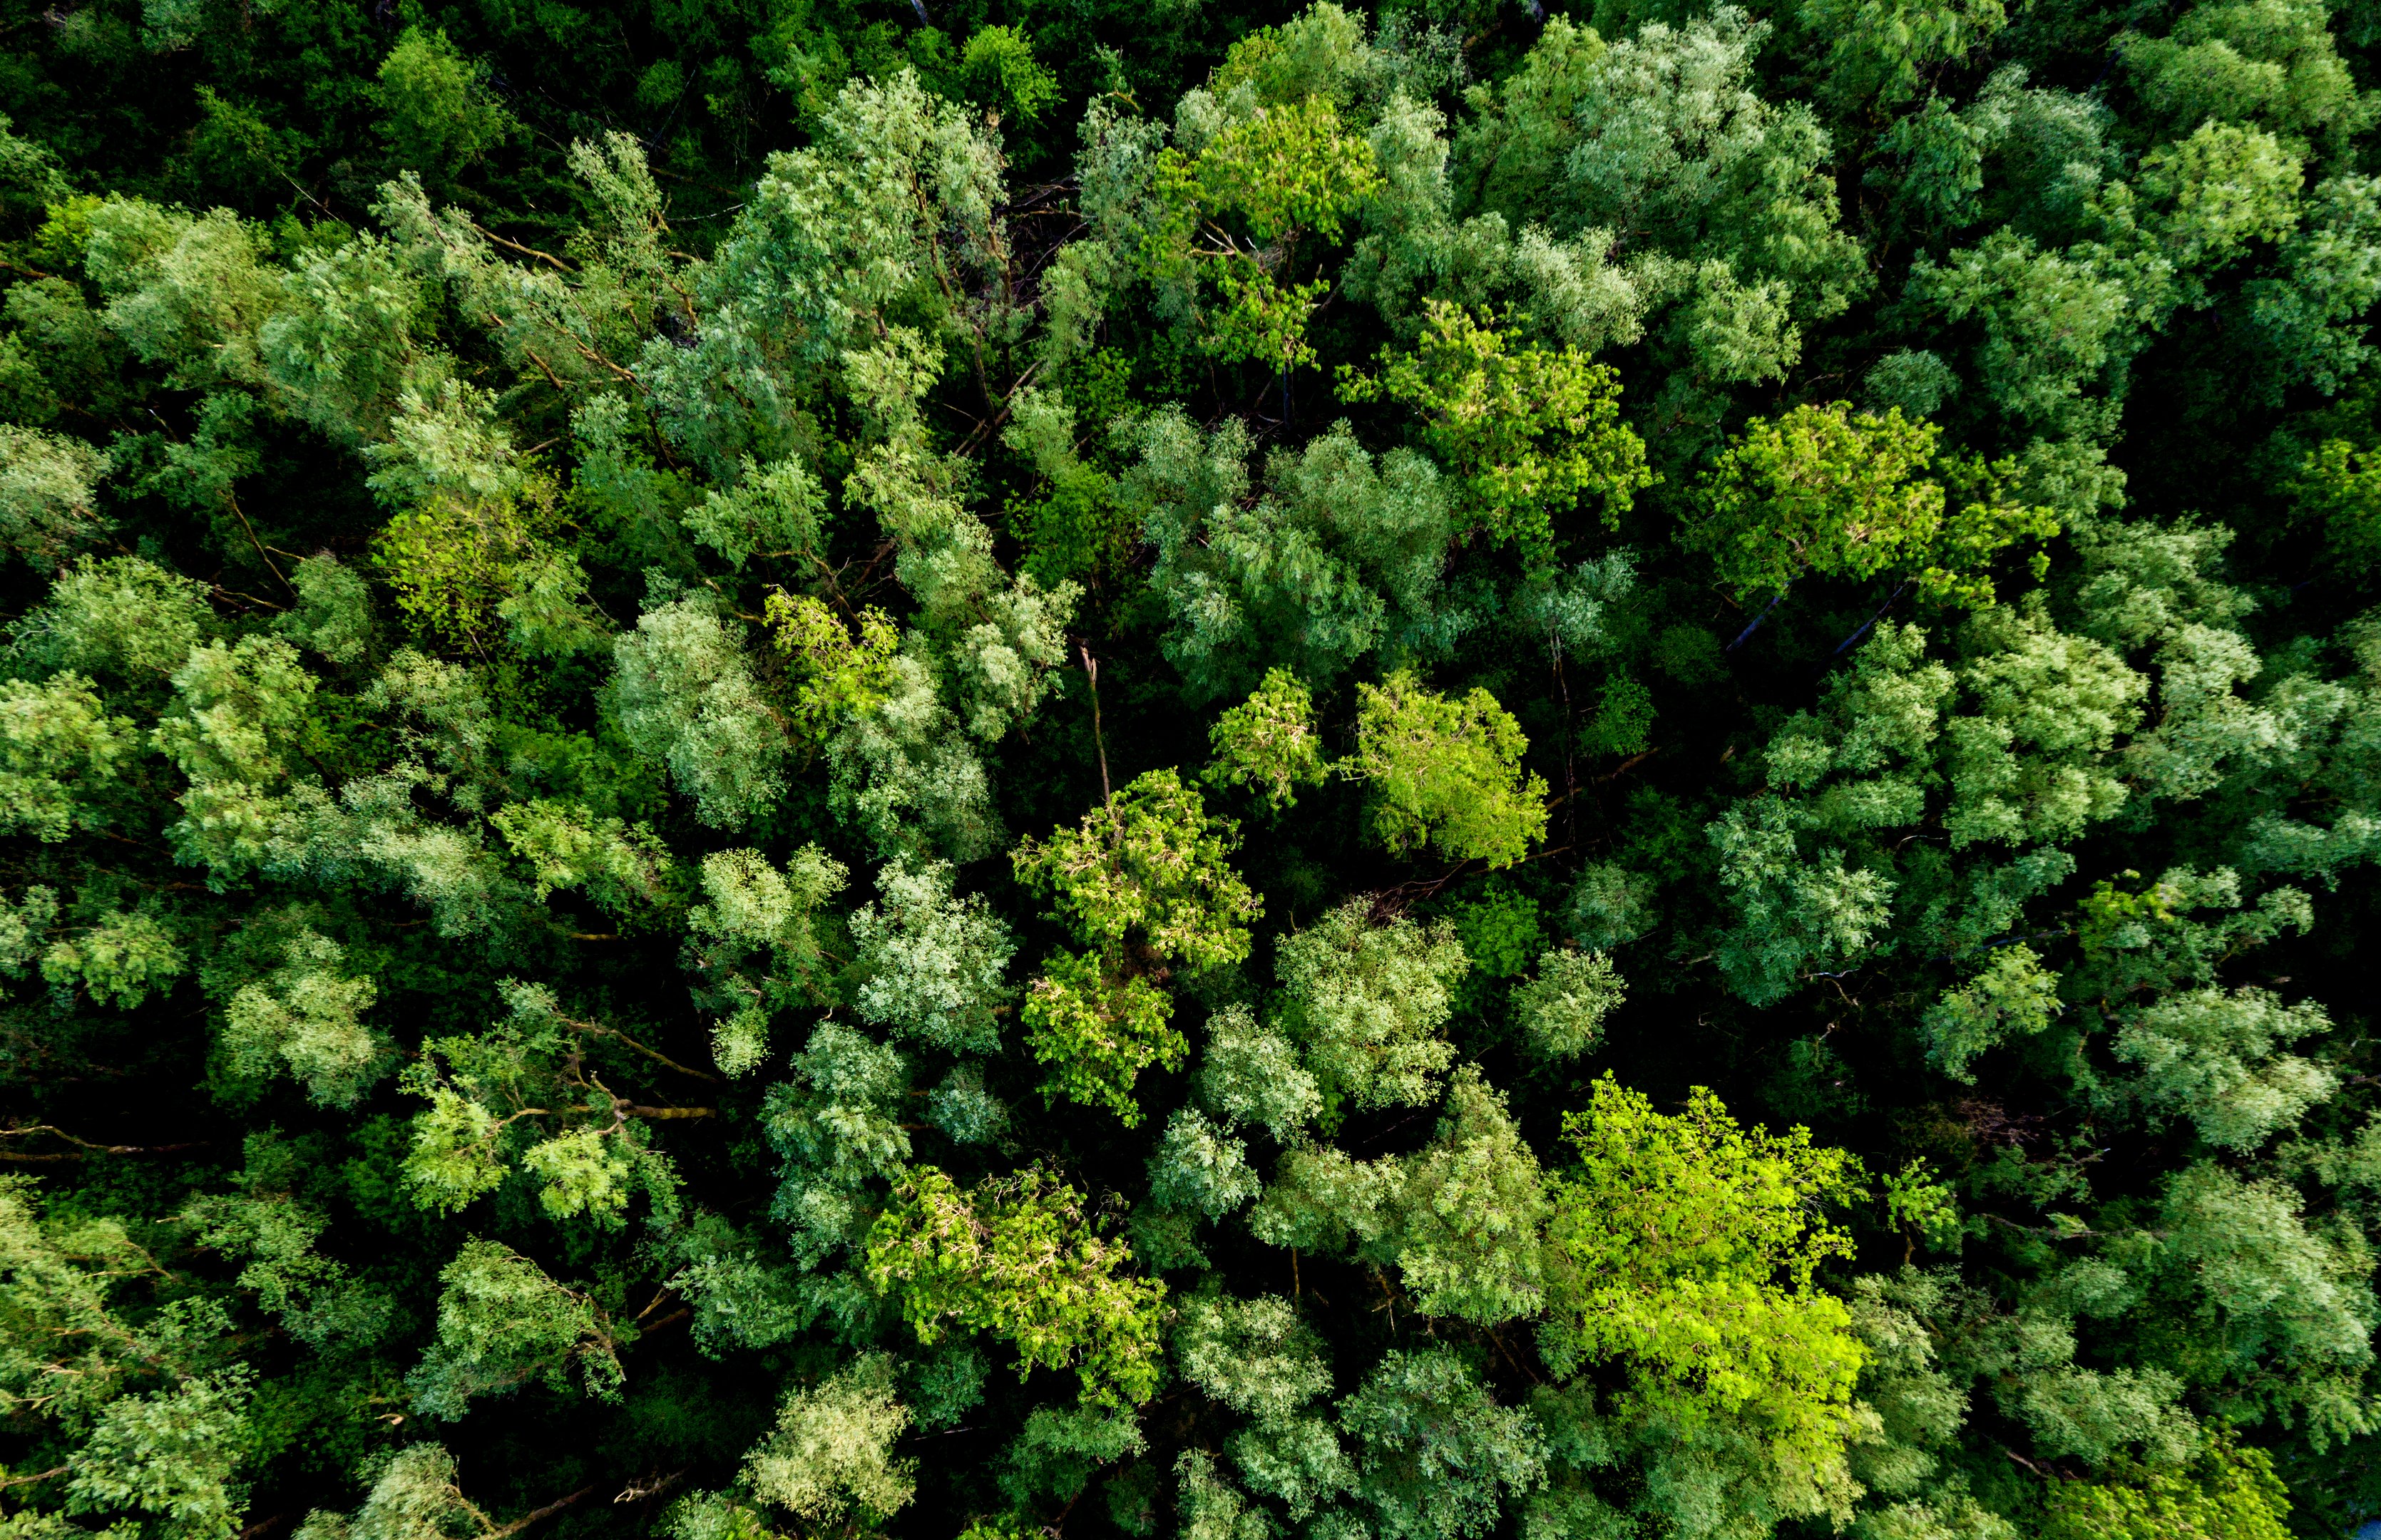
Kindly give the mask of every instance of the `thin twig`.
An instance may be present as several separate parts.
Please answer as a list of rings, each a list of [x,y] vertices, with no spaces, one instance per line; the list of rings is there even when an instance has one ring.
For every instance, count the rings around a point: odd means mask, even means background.
[[[1105,751],[1097,682],[1097,663],[1088,650],[1087,643],[1079,640],[1079,652],[1089,680],[1092,701],[1095,741],[1102,776],[1104,803],[1113,818],[1113,799],[1108,766]]]
[[[595,1492],[597,1486],[591,1485],[529,1513],[506,1525],[488,1531],[482,1540],[503,1540],[524,1530],[541,1521],[571,1507]]]

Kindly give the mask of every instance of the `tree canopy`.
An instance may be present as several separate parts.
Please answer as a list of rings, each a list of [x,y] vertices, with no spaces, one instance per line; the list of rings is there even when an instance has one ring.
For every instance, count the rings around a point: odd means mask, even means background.
[[[10,1],[0,29],[0,1540],[2333,1540],[2381,1517],[2381,1063],[2361,957],[2381,894],[2381,13],[2314,0],[681,0]]]

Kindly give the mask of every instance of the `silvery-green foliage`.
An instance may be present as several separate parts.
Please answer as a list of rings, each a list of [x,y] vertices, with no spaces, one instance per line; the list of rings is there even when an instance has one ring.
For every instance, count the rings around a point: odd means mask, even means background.
[[[683,959],[695,976],[695,1002],[721,1015],[714,1034],[714,1055],[727,1073],[739,1076],[757,1067],[766,1056],[768,1018],[775,1009],[817,997],[820,949],[812,917],[823,903],[844,886],[846,870],[813,845],[796,849],[782,870],[759,850],[745,849],[712,852],[702,863],[699,881],[705,900],[686,912],[690,939]]]
[[[1268,1419],[1288,1416],[1331,1391],[1334,1383],[1319,1338],[1300,1318],[1290,1300],[1269,1294],[1247,1301],[1199,1296],[1184,1302],[1175,1329],[1174,1352],[1185,1376],[1203,1393],[1241,1415]]]
[[[821,487],[800,459],[789,458],[763,467],[744,460],[740,478],[730,488],[711,490],[702,502],[690,506],[682,517],[687,532],[739,571],[754,557],[780,559],[811,552],[819,541],[824,522],[824,499]]]
[[[2283,1050],[2299,1040],[2331,1029],[2324,1008],[2311,1002],[2287,1004],[2266,990],[2245,987],[2228,991],[2208,988],[2176,993],[2123,1018],[2111,1049],[2118,1060],[2133,1068],[2139,1078],[2105,1088],[2111,1096],[2127,1091],[2157,1114],[2190,1117],[2208,1143],[2244,1154],[2292,1127],[2308,1109],[2329,1099],[2338,1088],[2338,1077],[2329,1068]]]
[[[1939,1300],[1942,1278],[1905,1265],[1898,1275],[1868,1274],[1857,1280],[1850,1302],[1853,1329],[1870,1353],[1861,1374],[1860,1395],[1878,1414],[1874,1436],[1855,1444],[1850,1451],[1855,1477],[1873,1491],[1890,1497],[1909,1496],[1924,1488],[1941,1469],[1940,1454],[1953,1446],[1969,1412],[1969,1393],[1942,1370],[1927,1321],[1914,1303]]]
[[[806,1047],[791,1063],[792,1079],[771,1088],[763,1125],[771,1144],[785,1161],[773,1213],[792,1230],[788,1241],[804,1268],[814,1268],[842,1247],[855,1241],[877,1205],[865,1188],[872,1179],[889,1178],[911,1153],[903,1101],[909,1086],[909,1066],[902,1055],[829,1018],[814,1030]]]
[[[306,1540],[439,1540],[477,1512],[458,1485],[458,1472],[453,1456],[442,1444],[414,1442],[397,1451],[373,1480],[360,1508],[352,1515],[319,1509],[312,1510],[295,1533]]]
[[[430,327],[430,293],[399,248],[368,230],[334,248],[300,252],[287,279],[285,301],[260,327],[257,345],[267,377],[296,415],[337,441],[357,445],[385,436],[404,390],[433,386],[453,362],[435,351]]]
[[[952,896],[953,869],[947,862],[897,857],[878,873],[879,901],[864,905],[849,919],[857,966],[864,975],[853,993],[854,1004],[865,1019],[954,1052],[997,1052],[1000,1030],[996,1011],[1010,995],[1004,975],[1015,947],[1007,927],[980,895]]]
[[[730,482],[741,458],[767,464],[800,447],[804,404],[887,310],[927,285],[938,262],[982,271],[997,263],[1006,230],[995,211],[1005,196],[1000,152],[968,114],[927,93],[907,69],[884,80],[849,82],[817,119],[808,147],[772,155],[753,194],[692,285],[696,322],[690,348],[659,336],[647,344],[638,366],[668,435],[721,482]],[[944,327],[982,336],[1010,324],[996,289],[942,313]]]
[[[1467,972],[1470,964],[1451,928],[1443,923],[1426,928],[1401,915],[1378,927],[1369,923],[1369,901],[1359,898],[1331,911],[1314,925],[1282,941],[1276,968],[1284,990],[1283,1025],[1304,1053],[1306,1066],[1323,1086],[1366,1108],[1426,1103],[1437,1091],[1436,1075],[1453,1061],[1454,1049],[1438,1035],[1452,1008],[1450,987]]]
[[[1498,1406],[1474,1374],[1450,1350],[1437,1348],[1386,1353],[1357,1392],[1338,1402],[1339,1424],[1361,1446],[1359,1494],[1383,1540],[1467,1540],[1495,1526],[1507,1500],[1536,1486],[1545,1479],[1545,1449],[1543,1433],[1524,1410]]]
[[[67,667],[140,686],[156,686],[176,670],[212,629],[214,617],[205,602],[206,586],[134,556],[83,562],[58,576],[44,602],[18,620],[9,631],[9,659],[13,667],[41,671]]]
[[[108,300],[101,318],[142,361],[165,367],[168,381],[181,388],[203,389],[224,383],[262,383],[263,373],[257,338],[263,323],[282,302],[287,278],[265,261],[263,231],[220,207],[201,215],[117,196],[92,210],[84,274]]]
[[[1232,1005],[1215,1013],[1207,1023],[1208,1043],[1199,1077],[1200,1092],[1209,1106],[1230,1123],[1261,1123],[1276,1141],[1288,1143],[1322,1110],[1322,1094],[1314,1077],[1300,1061],[1297,1046],[1282,1033],[1261,1025],[1247,1005]]]
[[[1608,959],[1599,952],[1565,949],[1549,951],[1539,959],[1536,975],[1515,991],[1514,1010],[1532,1051],[1549,1057],[1571,1057],[1596,1045],[1605,1018],[1626,998],[1625,985]]]
[[[1191,1448],[1179,1456],[1176,1465],[1178,1533],[1186,1540],[1271,1540],[1276,1526],[1264,1509],[1251,1506],[1244,1496],[1217,1475],[1214,1457],[1203,1450]]]
[[[1864,948],[1889,919],[1894,882],[1878,872],[1849,865],[1840,848],[1824,847],[1807,855],[1795,838],[1796,818],[1779,799],[1767,797],[1745,808],[1733,806],[1708,832],[1719,860],[1719,878],[1738,920],[1719,943],[1718,960],[1737,993],[1752,1004],[1766,1005],[1785,996],[1813,967],[1839,966]]]
[[[284,1072],[302,1082],[318,1106],[350,1106],[385,1072],[396,1056],[386,1036],[360,1020],[377,1002],[378,988],[371,977],[348,973],[344,947],[309,928],[302,928],[283,946],[283,961],[267,979],[241,986],[229,1004],[223,1042],[233,1069],[242,1075],[262,1079]]]
[[[392,508],[426,506],[444,496],[464,503],[503,503],[519,496],[530,487],[531,474],[491,392],[449,378],[400,390],[386,437],[366,444],[363,456],[375,470],[366,483]]]
[[[1549,650],[1564,659],[1590,659],[1611,653],[1619,643],[1626,606],[1636,588],[1636,558],[1628,550],[1618,550],[1581,561],[1569,570],[1524,583],[1515,594],[1507,623],[1543,640]]]
[[[1246,435],[1233,424],[1205,436],[1177,413],[1155,413],[1134,430],[1139,461],[1122,482],[1128,504],[1145,510],[1148,535],[1159,554],[1150,580],[1171,617],[1164,649],[1202,698],[1246,692],[1271,662],[1320,684],[1376,650],[1449,643],[1465,625],[1459,617],[1443,616],[1434,593],[1454,529],[1444,489],[1430,461],[1407,450],[1374,458],[1342,427],[1266,461],[1266,495],[1244,507]]]
[[[939,672],[915,641],[890,663],[890,690],[848,723],[828,744],[831,805],[840,818],[856,826],[884,857],[934,854],[961,863],[981,858],[1001,844],[1006,833],[995,809],[988,772],[941,693]]]
[[[1252,1490],[1284,1502],[1292,1519],[1305,1519],[1319,1504],[1353,1485],[1353,1469],[1328,1421],[1307,1409],[1335,1387],[1319,1339],[1286,1298],[1270,1295],[1244,1301],[1222,1297],[1200,1297],[1184,1304],[1175,1331],[1174,1352],[1185,1376],[1209,1398],[1250,1420],[1229,1441],[1233,1458]]]
[[[615,130],[599,142],[574,141],[565,157],[569,169],[586,188],[593,217],[571,243],[575,265],[515,262],[499,253],[485,233],[458,207],[436,211],[414,171],[382,185],[375,211],[415,271],[437,280],[488,328],[510,362],[567,387],[597,388],[617,385],[664,311],[685,312],[679,259],[669,249],[662,196],[635,139]]]
[[[1828,136],[1805,106],[1772,104],[1751,88],[1751,63],[1769,27],[1725,6],[1677,28],[1653,22],[1614,45],[1585,73],[1562,186],[1553,197],[1568,229],[1604,227],[1625,232],[1624,258],[1645,251],[1703,265],[1691,283],[1704,293],[1715,285],[1777,285],[1798,323],[1839,313],[1863,284],[1859,245],[1839,229],[1831,181],[1819,172],[1832,151]]]
[[[2090,824],[2114,816],[2129,794],[2110,754],[2117,741],[2139,727],[2147,682],[2104,644],[2057,629],[2041,605],[1996,606],[1972,620],[1960,681],[1977,706],[1973,714],[1955,715],[1947,723],[1951,803],[1945,819],[1956,847],[1988,838],[2011,845],[2071,838]]]
[[[1007,587],[984,594],[979,604],[984,619],[959,633],[948,645],[948,667],[957,693],[957,715],[974,739],[995,743],[1032,719],[1050,688],[1050,670],[1065,662],[1066,630],[1081,593],[1078,585],[1067,581],[1045,592],[1030,574],[1019,574]]]
[[[1213,1221],[1237,1210],[1257,1195],[1261,1184],[1255,1172],[1247,1165],[1245,1144],[1190,1107],[1177,1107],[1148,1165],[1150,1194],[1154,1202],[1185,1212],[1195,1212]]]
[[[1632,941],[1651,929],[1658,917],[1653,907],[1656,886],[1650,877],[1607,862],[1590,865],[1583,870],[1561,911],[1565,923],[1581,946],[1591,950],[1606,950]]]
[[[633,631],[622,631],[614,643],[616,672],[607,690],[607,703],[630,744],[650,762],[667,767],[676,787],[693,801],[698,818],[716,827],[738,828],[761,813],[782,791],[788,750],[784,725],[759,688],[742,642],[705,596],[680,598],[644,612]]]
[[[105,533],[107,526],[97,507],[97,486],[105,467],[102,455],[79,440],[12,424],[0,424],[0,543],[38,570],[55,571]]]
[[[2313,1368],[2350,1369],[2370,1362],[2376,1308],[2367,1278],[2370,1264],[2361,1237],[2330,1232],[2305,1218],[2305,1201],[2293,1188],[2269,1178],[2248,1179],[2209,1162],[2186,1167],[2170,1181],[2158,1217],[2170,1253],[2197,1292],[2194,1314],[2207,1348],[2241,1366],[2270,1358]],[[2319,1381],[2305,1387],[2319,1398],[2326,1393]]]
[[[908,1410],[895,1397],[895,1362],[884,1353],[871,1353],[856,1359],[816,1386],[794,1390],[780,1407],[775,1427],[748,1456],[744,1474],[755,1495],[809,1522],[831,1522],[851,1512],[880,1521],[906,1506],[915,1491],[912,1461],[893,1458],[892,1445],[910,1421]]]
[[[1006,1137],[1010,1120],[1008,1108],[986,1089],[981,1069],[971,1062],[956,1066],[928,1096],[927,1119],[952,1140],[962,1144],[1000,1145]]]
[[[761,1245],[717,1216],[698,1216],[671,1238],[679,1270],[670,1276],[668,1286],[690,1302],[693,1316],[689,1329],[700,1350],[708,1357],[720,1358],[736,1350],[765,1349],[795,1338],[812,1324],[816,1312],[800,1298],[791,1269],[769,1260]]]

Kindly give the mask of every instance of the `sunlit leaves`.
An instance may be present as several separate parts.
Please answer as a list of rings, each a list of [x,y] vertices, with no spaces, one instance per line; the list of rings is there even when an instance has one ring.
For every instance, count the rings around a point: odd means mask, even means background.
[[[865,1269],[875,1287],[892,1291],[921,1342],[931,1344],[950,1329],[992,1331],[1017,1348],[1020,1377],[1034,1366],[1076,1369],[1087,1404],[1140,1404],[1155,1391],[1160,1369],[1159,1318],[1165,1289],[1160,1283],[1118,1271],[1131,1263],[1130,1249],[1102,1234],[1076,1191],[1036,1167],[989,1179],[967,1192],[935,1167],[910,1170],[868,1236]]]

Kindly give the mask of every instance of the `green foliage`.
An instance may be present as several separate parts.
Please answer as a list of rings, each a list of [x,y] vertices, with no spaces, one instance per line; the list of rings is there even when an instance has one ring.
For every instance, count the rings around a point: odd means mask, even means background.
[[[92,679],[64,671],[40,685],[15,679],[0,687],[0,815],[9,827],[53,844],[67,837],[73,829],[102,827],[109,820],[100,798],[112,788],[138,749],[133,725],[128,717],[108,715]]]
[[[881,871],[876,881],[884,907],[869,904],[851,914],[849,923],[858,962],[867,976],[855,991],[854,1003],[865,1019],[953,1051],[993,1052],[998,1047],[998,1013],[1008,992],[1002,980],[1013,947],[1007,926],[980,895],[954,898],[952,868],[939,862],[916,864],[896,860]]]
[[[761,692],[740,639],[709,605],[690,597],[649,610],[614,643],[616,669],[606,701],[628,741],[646,761],[666,766],[675,783],[695,800],[702,820],[719,827],[738,827],[753,818],[780,793],[787,750],[785,727]]]
[[[311,929],[302,929],[283,947],[284,961],[268,981],[243,985],[230,1001],[223,1041],[226,1054],[236,1072],[261,1079],[283,1072],[304,1082],[312,1100],[327,1106],[350,1106],[385,1072],[391,1057],[387,1039],[359,1020],[377,1002],[378,989],[371,978],[348,973],[344,947]]]
[[[793,659],[804,676],[794,707],[796,719],[812,736],[824,736],[850,719],[883,705],[897,687],[890,664],[899,646],[895,628],[881,610],[870,609],[860,616],[856,641],[821,601],[807,595],[788,595],[780,591],[770,593],[763,608],[776,650]]]
[[[1515,991],[1514,1008],[1525,1039],[1533,1052],[1550,1058],[1571,1057],[1592,1049],[1598,1042],[1605,1019],[1625,1000],[1625,985],[1609,960],[1600,953],[1557,949],[1540,958],[1536,975]]]
[[[1172,999],[1145,978],[1112,972],[1101,958],[1059,950],[1047,959],[1044,972],[1028,988],[1021,1012],[1028,1049],[1049,1069],[1044,1091],[1115,1112],[1127,1127],[1138,1126],[1142,1116],[1131,1092],[1141,1071],[1154,1064],[1170,1069],[1179,1065],[1188,1045],[1171,1025]]]
[[[433,177],[448,177],[515,135],[519,126],[502,105],[491,98],[483,71],[451,45],[444,31],[410,26],[401,35],[379,67],[373,96],[383,114],[377,128],[399,165]]]
[[[1248,787],[1263,792],[1270,808],[1277,812],[1295,805],[1298,787],[1319,785],[1325,779],[1325,768],[1309,690],[1288,672],[1274,668],[1247,701],[1224,712],[1210,731],[1212,761],[1203,776],[1210,784]]]
[[[54,570],[104,534],[104,523],[97,508],[97,485],[105,465],[101,456],[84,443],[12,425],[0,425],[0,542],[36,568]]]
[[[894,1397],[893,1362],[878,1353],[859,1358],[823,1383],[788,1395],[779,1410],[775,1429],[751,1450],[745,1466],[745,1480],[757,1497],[810,1522],[831,1522],[855,1511],[864,1522],[880,1521],[906,1506],[916,1489],[910,1461],[893,1460],[889,1448],[909,1423],[909,1413]]]
[[[2004,491],[2013,467],[1949,462],[1942,471],[1948,486],[1919,478],[1937,456],[1935,425],[1906,422],[1897,407],[1879,418],[1839,402],[1826,408],[1799,407],[1774,422],[1755,419],[1721,458],[1702,487],[1706,518],[1690,532],[1692,544],[1714,551],[1720,577],[1741,596],[1783,590],[1806,573],[1862,580],[1887,570],[1908,570],[1923,592],[1969,605],[1991,604],[1995,588],[1981,570],[1997,552],[2023,538],[2055,536],[2058,526],[2047,508],[2013,506]]]
[[[436,1336],[429,1351],[408,1377],[417,1409],[425,1415],[456,1421],[474,1397],[507,1394],[534,1381],[559,1389],[574,1383],[597,1399],[617,1396],[624,1378],[616,1352],[626,1337],[588,1297],[555,1281],[534,1262],[498,1242],[477,1241],[466,1243],[441,1275]]]
[[[1365,900],[1358,899],[1331,911],[1315,925],[1284,940],[1276,966],[1285,992],[1281,1021],[1328,1102],[1345,1098],[1359,1107],[1425,1104],[1436,1091],[1435,1077],[1451,1063],[1455,1050],[1438,1035],[1452,1008],[1452,987],[1470,967],[1463,949],[1447,924],[1426,929],[1402,915],[1379,927],[1372,923]]]
[[[0,55],[0,1528],[29,1540],[500,1540],[566,1527],[582,1540],[1172,1533],[1204,1540],[1937,1540],[2345,1533],[2375,1512],[2381,1131],[2360,953],[2381,850],[2381,481],[2376,18],[2307,0],[2202,0],[2165,10],[1949,0],[1803,0],[1780,11],[1622,0],[1545,17],[1467,0],[865,13],[849,0],[353,7],[128,1],[18,17]]]
[[[968,1193],[934,1167],[920,1167],[908,1172],[867,1237],[866,1268],[875,1288],[893,1291],[921,1342],[932,1345],[946,1329],[988,1330],[1007,1339],[1019,1351],[1020,1377],[1033,1367],[1076,1367],[1086,1405],[1138,1405],[1157,1389],[1164,1285],[1117,1271],[1131,1263],[1130,1249],[1103,1235],[1076,1191],[1036,1167],[985,1181]]]
[[[1238,837],[1234,821],[1207,813],[1200,796],[1169,769],[1145,772],[1105,805],[1084,814],[1079,830],[1056,829],[1045,842],[1029,838],[1011,853],[1020,880],[1050,897],[1060,918],[1086,943],[1111,951],[1136,940],[1157,958],[1198,972],[1229,965],[1248,956],[1248,924],[1262,915],[1262,904],[1227,862]]]
[[[2290,1504],[2284,1485],[2275,1475],[2270,1459],[2260,1450],[2237,1448],[2228,1441],[2212,1437],[2186,1472],[2120,1469],[2104,1483],[2068,1481],[2056,1484],[2049,1500],[2047,1534],[2057,1540],[2086,1536],[2122,1540],[2158,1536],[2162,1540],[2213,1540],[2216,1536],[2238,1536],[2247,1540],[2280,1540],[2289,1533]]]
[[[1492,868],[1517,863],[1546,829],[1545,782],[1520,766],[1529,744],[1517,721],[1484,689],[1456,700],[1429,691],[1411,671],[1398,671],[1378,687],[1361,684],[1357,752],[1340,764],[1341,773],[1374,784],[1377,800],[1372,823],[1383,841],[1395,850],[1409,850],[1427,841],[1450,860],[1484,860]]]
[[[1054,104],[1059,93],[1056,79],[1035,59],[1030,43],[1022,34],[1007,26],[982,26],[970,36],[961,59],[961,73],[972,92],[1002,113],[1024,125],[1035,121]]]
[[[1850,1236],[1812,1214],[1817,1204],[1848,1201],[1859,1179],[1859,1163],[1845,1152],[1814,1146],[1803,1128],[1782,1136],[1740,1128],[1709,1091],[1695,1090],[1684,1114],[1667,1116],[1606,1076],[1593,1084],[1589,1109],[1565,1119],[1581,1165],[1553,1184],[1549,1247],[1559,1261],[1550,1276],[1547,1351],[1564,1364],[1617,1358],[1631,1370],[1630,1399],[1647,1412],[1690,1424],[1702,1416],[1739,1416],[1786,1458],[1813,1470],[1840,1461],[1852,1429],[1851,1391],[1865,1355],[1840,1302],[1813,1289],[1815,1270],[1827,1257],[1850,1254]]]
[[[1255,359],[1279,370],[1314,361],[1316,355],[1305,338],[1306,322],[1330,286],[1319,280],[1286,285],[1279,272],[1304,235],[1337,240],[1347,221],[1382,181],[1371,142],[1348,131],[1337,104],[1325,95],[1256,104],[1222,125],[1192,156],[1172,148],[1160,153],[1155,170],[1155,196],[1161,212],[1138,253],[1144,271],[1162,281],[1192,281],[1203,272],[1226,302],[1208,316],[1203,347],[1223,360]]]
[[[1399,1540],[1459,1540],[1484,1533],[1495,1523],[1504,1496],[1527,1489],[1542,1480],[1545,1457],[1542,1436],[1524,1412],[1495,1404],[1470,1368],[1451,1351],[1439,1348],[1417,1352],[1393,1351],[1384,1357],[1361,1387],[1338,1405],[1339,1422],[1361,1447],[1359,1495],[1374,1517],[1378,1534]]]
[[[1899,1172],[1886,1174],[1880,1182],[1889,1221],[1896,1227],[1915,1234],[1932,1247],[1947,1249],[1956,1245],[1963,1228],[1951,1188],[1935,1175],[1929,1163],[1921,1157]]]
[[[1456,479],[1462,528],[1484,528],[1494,544],[1519,544],[1528,565],[1542,569],[1553,564],[1556,547],[1555,518],[1587,495],[1600,498],[1606,525],[1616,528],[1638,492],[1654,483],[1642,440],[1619,420],[1618,375],[1607,366],[1593,364],[1576,348],[1512,348],[1493,317],[1477,319],[1459,306],[1428,300],[1421,347],[1411,355],[1384,354],[1379,378],[1344,374],[1340,393],[1349,401],[1393,400],[1412,409],[1423,419],[1423,441]]]
[[[1952,1079],[1972,1082],[1972,1061],[1982,1053],[2007,1041],[2041,1033],[2063,1008],[2057,996],[2057,976],[2043,970],[2039,955],[2021,942],[1994,953],[1984,968],[1961,986],[1946,992],[1923,1017],[1930,1060]]]

